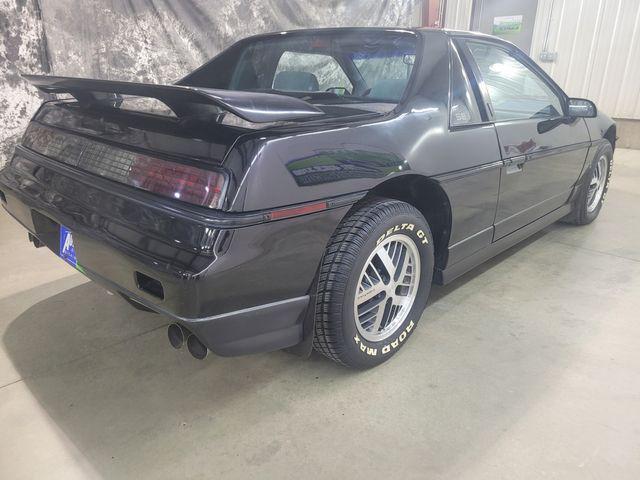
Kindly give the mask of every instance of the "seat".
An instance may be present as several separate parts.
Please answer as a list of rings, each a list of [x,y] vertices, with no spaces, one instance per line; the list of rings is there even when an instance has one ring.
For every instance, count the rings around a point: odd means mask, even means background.
[[[316,76],[312,73],[300,71],[282,71],[276,74],[273,84],[273,88],[277,90],[290,91],[319,91],[319,84]]]

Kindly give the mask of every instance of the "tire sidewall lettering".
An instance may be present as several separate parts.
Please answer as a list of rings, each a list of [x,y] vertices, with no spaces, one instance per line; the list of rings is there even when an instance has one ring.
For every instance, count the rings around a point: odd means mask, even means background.
[[[362,353],[371,356],[386,355],[398,349],[409,336],[415,325],[414,321],[410,320],[408,324],[403,328],[401,332],[389,339],[383,341],[383,346],[379,347],[373,346],[363,339],[357,334],[352,338]]]
[[[613,166],[613,160],[612,156],[608,156],[608,169],[606,181],[604,189],[600,203],[602,205],[607,195],[611,177],[612,176]]]
[[[388,237],[399,232],[407,234],[409,232],[413,232],[418,240],[417,244],[428,245],[429,243],[429,234],[422,229],[416,229],[415,224],[411,223],[402,223],[388,229],[380,236],[376,242],[376,245],[378,245],[382,242]]]

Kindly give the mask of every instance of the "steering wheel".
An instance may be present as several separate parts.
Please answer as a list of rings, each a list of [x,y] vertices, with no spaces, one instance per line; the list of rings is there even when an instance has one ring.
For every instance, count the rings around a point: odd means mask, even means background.
[[[335,91],[337,90],[342,90],[344,93],[342,95],[351,95],[351,92],[345,87],[330,87],[325,90],[327,92],[332,92],[337,94],[335,95],[340,95],[340,94]]]

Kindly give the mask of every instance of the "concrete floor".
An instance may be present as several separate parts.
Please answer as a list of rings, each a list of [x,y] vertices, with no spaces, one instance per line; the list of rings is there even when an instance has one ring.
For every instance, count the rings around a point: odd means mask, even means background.
[[[640,470],[640,151],[618,150],[611,190],[600,218],[588,227],[555,225],[446,287],[436,287],[419,327],[405,348],[389,363],[368,372],[351,372],[315,355],[306,361],[282,352],[238,358],[210,358],[201,363],[167,345],[164,318],[133,310],[128,304],[85,279],[45,249],[34,250],[26,240],[26,233],[5,214],[0,215],[0,478],[326,478],[598,479],[638,479]]]

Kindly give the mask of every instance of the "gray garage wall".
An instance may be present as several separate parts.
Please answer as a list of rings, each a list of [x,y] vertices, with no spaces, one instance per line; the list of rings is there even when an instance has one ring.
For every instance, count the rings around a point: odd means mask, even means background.
[[[19,72],[41,73],[163,83],[175,81],[234,41],[251,34],[295,28],[335,26],[411,26],[420,19],[418,0],[68,0],[0,0],[0,167],[6,161],[25,126],[41,100],[32,88],[20,79]]]

